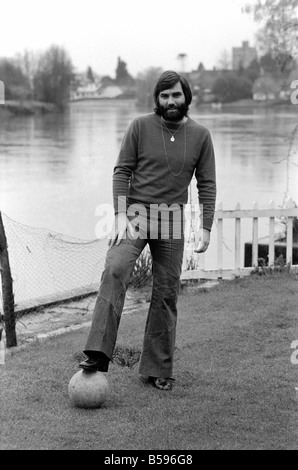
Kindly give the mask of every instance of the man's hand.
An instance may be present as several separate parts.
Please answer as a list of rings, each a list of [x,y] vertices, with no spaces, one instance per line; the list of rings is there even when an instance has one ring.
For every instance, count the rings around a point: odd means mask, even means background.
[[[115,245],[119,245],[122,239],[126,238],[126,236],[131,237],[129,238],[134,238],[134,232],[133,228],[126,215],[126,213],[122,212],[124,213],[120,213],[116,214],[113,229],[111,233],[110,238],[109,245],[111,246]]]
[[[202,229],[200,232],[199,240],[198,245],[195,249],[194,251],[197,253],[202,253],[206,251],[209,245],[210,241],[210,231],[206,229]]]

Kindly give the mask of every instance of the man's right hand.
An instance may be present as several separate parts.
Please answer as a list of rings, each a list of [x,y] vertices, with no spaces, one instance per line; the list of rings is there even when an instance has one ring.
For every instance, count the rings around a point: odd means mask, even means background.
[[[126,213],[122,212],[116,214],[113,228],[110,237],[109,245],[111,246],[115,245],[119,245],[122,239],[124,239],[128,236],[130,238],[134,238],[134,231],[132,225],[127,217]]]

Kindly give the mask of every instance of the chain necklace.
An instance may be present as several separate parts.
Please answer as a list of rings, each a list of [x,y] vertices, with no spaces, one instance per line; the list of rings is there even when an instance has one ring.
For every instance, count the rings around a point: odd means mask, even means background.
[[[170,140],[171,142],[175,142],[175,137],[174,137],[175,135],[180,129],[184,123],[184,118],[183,121],[176,131],[173,134],[163,122],[162,117],[161,120],[162,127],[166,129],[171,136]]]
[[[170,166],[166,149],[166,145],[164,135],[162,121],[161,122],[161,127],[163,143],[165,155],[166,157],[167,165],[171,174],[176,177],[180,175],[182,172],[184,168],[186,159],[186,126],[184,126],[184,155],[182,167],[178,173],[174,173],[171,169]],[[179,130],[183,123],[182,123],[175,133]],[[173,140],[171,139],[170,139],[171,141]]]

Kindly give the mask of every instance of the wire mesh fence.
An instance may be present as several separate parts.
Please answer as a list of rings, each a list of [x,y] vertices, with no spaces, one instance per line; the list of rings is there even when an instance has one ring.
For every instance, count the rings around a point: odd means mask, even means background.
[[[85,241],[60,234],[47,229],[31,227],[19,223],[2,214],[7,241],[14,293],[15,312],[27,310],[43,304],[75,297],[97,291],[104,264],[108,243],[108,239],[100,239]]]
[[[84,296],[93,293],[97,293],[105,261],[106,254],[108,247],[108,238],[102,239],[96,239],[88,241],[74,238],[47,229],[28,226],[15,221],[2,212],[2,218],[6,236],[13,285],[14,301],[14,310],[16,314],[32,310],[39,306]],[[147,246],[136,262],[131,279],[131,287],[139,287],[150,281],[152,266],[150,250]],[[3,313],[3,294],[0,288],[0,312]]]

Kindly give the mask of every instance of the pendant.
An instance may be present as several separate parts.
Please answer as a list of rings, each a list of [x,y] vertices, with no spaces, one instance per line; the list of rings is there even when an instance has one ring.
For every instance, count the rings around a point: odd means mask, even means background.
[[[175,140],[174,136],[172,136],[170,140],[172,142],[176,141]]]

